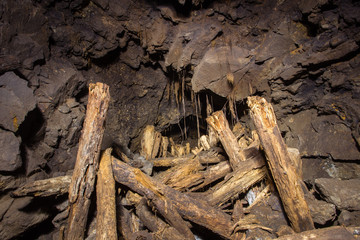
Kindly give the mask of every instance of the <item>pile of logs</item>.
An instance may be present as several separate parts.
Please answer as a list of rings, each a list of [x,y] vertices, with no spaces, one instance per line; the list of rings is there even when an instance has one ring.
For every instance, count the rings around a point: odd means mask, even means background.
[[[113,156],[110,148],[101,153],[100,147],[104,130],[104,122],[110,98],[108,86],[99,83],[90,85],[88,106],[73,175],[39,181],[16,190],[13,196],[24,196],[29,195],[48,196],[58,192],[69,192],[69,208],[68,225],[63,228],[61,239],[84,239],[90,203],[94,200],[94,191],[96,182],[96,239],[195,239],[194,232],[195,226],[200,226],[224,239],[246,239],[246,230],[260,228],[272,233],[273,229],[260,225],[251,211],[251,207],[267,197],[274,185],[278,192],[290,224],[295,233],[283,239],[327,239],[332,236],[339,235],[341,239],[351,239],[352,235],[348,229],[340,227],[315,230],[308,206],[305,200],[302,186],[300,164],[287,148],[281,136],[272,107],[262,97],[249,97],[248,101],[251,117],[257,130],[248,134],[244,127],[238,124],[231,130],[222,110],[212,113],[206,120],[209,126],[208,135],[199,138],[199,146],[191,150],[189,145],[182,146],[156,132],[153,126],[146,127],[143,134],[140,153],[142,162],[130,158],[118,149],[115,150],[117,158]],[[251,205],[246,205],[243,197],[248,190],[256,187],[258,195]],[[144,161],[152,166],[151,170],[142,171]]]

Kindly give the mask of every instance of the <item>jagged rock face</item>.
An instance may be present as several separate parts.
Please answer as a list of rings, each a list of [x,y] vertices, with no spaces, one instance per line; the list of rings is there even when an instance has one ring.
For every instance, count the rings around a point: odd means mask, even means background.
[[[191,95],[211,94],[224,102],[236,100],[238,107],[248,95],[261,95],[272,103],[283,135],[288,145],[299,149],[304,160],[304,173],[311,184],[319,177],[359,178],[358,169],[360,138],[360,26],[360,2],[348,0],[312,0],[292,1],[288,0],[244,1],[179,0],[167,1],[90,0],[5,0],[0,3],[0,138],[1,145],[0,174],[0,190],[4,196],[23,182],[64,174],[73,169],[76,156],[77,146],[86,109],[87,83],[101,81],[110,85],[111,102],[106,123],[106,137],[109,143],[136,148],[141,130],[148,124],[154,124],[159,131],[166,129],[169,125],[177,124],[185,117],[196,113]],[[16,225],[10,231],[18,234],[47,219],[48,214],[39,215],[37,219],[25,229]],[[337,162],[334,166],[331,160],[348,161],[355,165],[350,170]],[[313,168],[316,163],[332,165],[315,172]],[[246,116],[238,111],[240,121],[247,122]],[[6,233],[0,233],[7,238],[16,236]],[[343,223],[348,215],[345,211],[342,216]],[[224,108],[215,103],[217,110]],[[325,223],[321,215],[318,222]],[[11,211],[20,212],[14,206]]]

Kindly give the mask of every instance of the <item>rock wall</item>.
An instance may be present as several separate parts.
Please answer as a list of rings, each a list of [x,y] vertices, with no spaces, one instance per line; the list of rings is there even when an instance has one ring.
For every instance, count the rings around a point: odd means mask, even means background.
[[[8,192],[26,182],[65,174],[73,169],[79,137],[86,108],[88,83],[99,81],[109,84],[112,98],[107,122],[105,141],[109,145],[115,144],[127,148],[136,149],[141,131],[147,124],[154,124],[160,132],[190,115],[195,115],[194,99],[198,96],[204,101],[204,94],[212,95],[224,105],[227,101],[236,101],[235,107],[243,108],[243,99],[250,95],[261,95],[273,104],[282,132],[288,145],[299,149],[304,162],[305,179],[314,185],[314,179],[321,177],[359,178],[360,144],[360,2],[349,0],[267,0],[263,1],[251,0],[234,1],[226,0],[131,1],[125,0],[5,0],[0,2],[0,157],[0,190],[2,194],[1,202],[9,203],[0,216],[0,221],[7,221],[5,215],[11,210],[16,215],[20,208],[19,200],[9,200]],[[1,227],[0,235],[3,240],[15,237],[40,223],[53,218],[56,212],[39,211],[26,226]],[[238,115],[241,121],[247,122],[246,114],[239,110]],[[218,110],[224,106],[214,103]]]

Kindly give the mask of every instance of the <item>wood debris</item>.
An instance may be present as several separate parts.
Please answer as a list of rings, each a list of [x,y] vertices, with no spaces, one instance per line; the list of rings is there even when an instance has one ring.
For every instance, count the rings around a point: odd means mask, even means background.
[[[271,194],[276,194],[274,183],[278,191],[286,213],[295,232],[304,232],[299,235],[292,233],[288,225],[281,225],[288,230],[276,232],[290,234],[279,239],[300,239],[304,236],[336,235],[344,236],[350,232],[339,227],[320,230],[315,230],[301,187],[301,162],[296,149],[287,149],[280,134],[272,108],[264,99],[257,97],[249,97],[248,102],[256,130],[248,131],[239,123],[231,130],[223,112],[219,111],[208,116],[207,120],[212,136],[204,135],[199,139],[200,147],[190,150],[190,145],[175,143],[171,137],[162,136],[153,126],[147,126],[143,132],[140,153],[145,160],[152,164],[154,171],[146,174],[133,162],[135,161],[117,149],[116,154],[121,160],[111,156],[111,148],[103,152],[99,169],[97,169],[102,128],[108,99],[106,95],[107,89],[102,85],[90,86],[90,98],[95,87],[105,91],[103,97],[94,103],[89,99],[87,119],[92,117],[92,121],[96,122],[97,129],[91,129],[86,119],[80,144],[76,166],[70,184],[70,177],[66,176],[40,181],[25,185],[13,192],[14,197],[63,195],[69,185],[70,214],[68,220],[69,224],[65,232],[64,239],[80,239],[84,237],[88,209],[91,199],[91,195],[97,171],[97,214],[96,239],[117,239],[118,235],[125,239],[195,239],[196,229],[200,226],[224,239],[246,239],[249,230],[259,229],[275,235],[275,231],[268,226],[263,226],[253,212],[254,208],[267,200]],[[100,117],[93,113],[91,104],[101,104]]]

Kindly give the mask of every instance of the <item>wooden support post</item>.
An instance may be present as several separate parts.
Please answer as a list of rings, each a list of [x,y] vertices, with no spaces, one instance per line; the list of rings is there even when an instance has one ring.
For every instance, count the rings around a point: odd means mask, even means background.
[[[213,128],[218,135],[219,138],[225,150],[229,157],[230,163],[231,166],[233,170],[237,168],[239,165],[241,161],[245,161],[246,159],[237,142],[236,138],[231,130],[224,114],[222,111],[216,111],[218,112],[214,112],[211,116],[206,119],[207,123]]]
[[[110,99],[109,88],[106,84],[101,83],[89,84],[89,93],[87,109],[81,137],[79,142],[79,146],[75,165],[69,190],[69,202],[70,210],[68,220],[68,227],[66,235],[66,239],[83,239],[88,215],[88,211],[90,203],[90,198],[93,192],[100,151],[104,130],[104,123]]]
[[[97,176],[97,182],[96,193],[97,199],[97,211],[96,236],[96,240],[117,240],[116,210],[115,187],[115,181],[113,177],[111,162],[111,153],[112,149],[108,148],[102,155],[99,166],[99,170]]]
[[[112,163],[114,176],[115,180],[143,196],[147,199],[152,201],[156,207],[160,212],[170,211],[174,207],[179,214],[184,218],[197,224],[203,226],[229,240],[234,226],[230,216],[217,209],[211,207],[203,201],[199,201],[188,196],[184,193],[181,193],[165,185],[145,174],[138,169],[132,167],[114,158]],[[157,208],[164,208],[161,210]]]
[[[313,221],[311,217],[309,208],[305,200],[303,192],[299,183],[299,179],[294,168],[285,143],[278,128],[275,115],[272,106],[263,98],[256,96],[252,97],[248,97],[248,104],[250,108],[250,114],[258,133],[260,140],[265,152],[270,170],[282,201],[285,211],[295,232],[299,232],[314,229]]]

